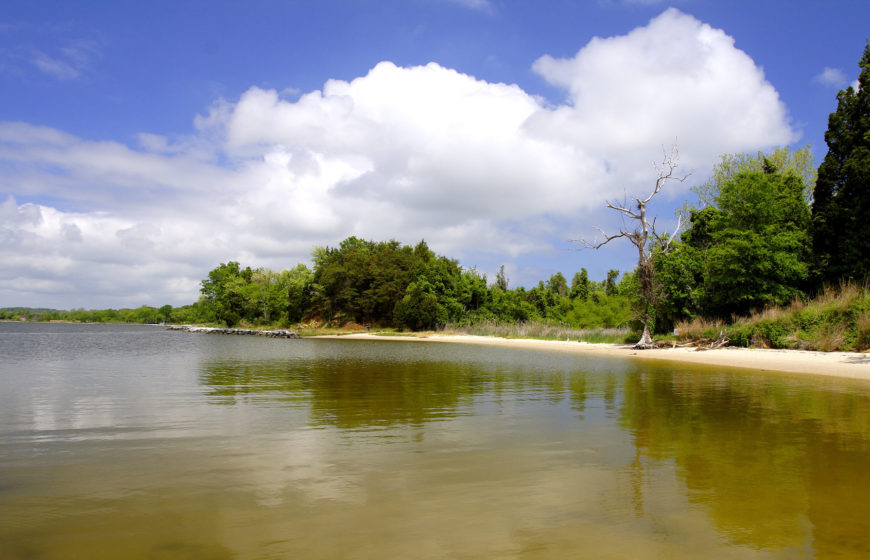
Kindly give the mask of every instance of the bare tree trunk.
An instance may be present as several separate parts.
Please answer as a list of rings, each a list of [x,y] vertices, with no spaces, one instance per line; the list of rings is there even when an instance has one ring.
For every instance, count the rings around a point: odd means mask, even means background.
[[[601,229],[597,228],[604,236],[604,240],[598,243],[580,240],[585,247],[599,249],[614,239],[626,238],[638,249],[638,266],[637,270],[643,308],[642,319],[644,326],[642,337],[635,345],[634,349],[651,349],[657,347],[650,334],[650,310],[654,303],[654,272],[652,259],[657,254],[666,254],[669,250],[671,243],[679,231],[682,221],[682,216],[678,217],[676,228],[671,236],[660,236],[655,227],[655,218],[651,222],[647,217],[647,205],[662,188],[666,182],[673,180],[682,182],[689,176],[675,177],[678,155],[675,145],[670,155],[666,154],[661,165],[656,165],[658,176],[653,190],[645,199],[635,198],[635,202],[630,205],[627,200],[620,205],[607,201],[606,207],[621,213],[623,217],[635,221],[635,229],[631,229],[625,224],[618,234],[608,235]]]
[[[645,321],[643,333],[639,341],[634,345],[633,349],[654,349],[658,347],[656,343],[652,340],[648,326]]]

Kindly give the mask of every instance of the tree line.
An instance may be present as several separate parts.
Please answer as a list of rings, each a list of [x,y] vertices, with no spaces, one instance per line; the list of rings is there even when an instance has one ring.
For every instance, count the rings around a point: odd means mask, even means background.
[[[435,254],[423,240],[411,247],[394,240],[378,242],[349,236],[336,247],[316,247],[312,253],[312,269],[301,263],[292,269],[277,272],[262,268],[242,268],[238,262],[221,263],[202,281],[201,298],[192,308],[200,322],[259,325],[275,324],[292,325],[304,321],[320,324],[342,325],[352,323],[367,326],[420,330],[432,329],[447,324],[462,325],[486,320],[500,322],[549,321],[582,328],[627,326],[632,319],[630,304],[633,277],[626,275],[618,283],[619,271],[611,270],[605,279],[598,282],[589,279],[586,268],[575,273],[570,284],[560,271],[530,289],[523,287],[510,288],[502,266],[492,283],[474,268],[463,268],[453,259]]]

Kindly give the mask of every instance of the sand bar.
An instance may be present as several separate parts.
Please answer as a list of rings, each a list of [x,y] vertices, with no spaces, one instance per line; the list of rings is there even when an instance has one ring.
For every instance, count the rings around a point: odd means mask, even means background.
[[[382,340],[474,344],[548,350],[581,354],[609,355],[632,359],[673,361],[758,370],[821,375],[870,380],[870,354],[851,352],[822,352],[795,350],[750,349],[729,347],[720,349],[699,351],[693,348],[664,348],[652,350],[635,350],[630,345],[608,344],[594,344],[578,342],[525,339],[510,339],[494,337],[462,335],[446,335],[386,336],[369,333],[344,335],[328,335],[315,338]]]

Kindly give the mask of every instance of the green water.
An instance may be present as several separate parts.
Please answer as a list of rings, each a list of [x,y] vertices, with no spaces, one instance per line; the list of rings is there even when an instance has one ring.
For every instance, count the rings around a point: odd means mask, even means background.
[[[870,558],[870,383],[574,356],[568,354],[423,342],[280,340],[183,333],[148,327],[0,324],[0,559],[468,558]]]

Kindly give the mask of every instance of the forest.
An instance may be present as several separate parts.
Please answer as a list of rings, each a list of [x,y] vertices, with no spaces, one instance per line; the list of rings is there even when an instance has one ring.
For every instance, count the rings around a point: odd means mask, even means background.
[[[828,349],[861,349],[870,347],[870,299],[867,286],[870,263],[870,90],[850,87],[838,93],[836,111],[830,114],[825,140],[829,151],[817,168],[808,146],[793,151],[786,146],[766,153],[722,155],[707,183],[693,187],[696,199],[681,210],[687,225],[674,239],[652,238],[651,256],[650,289],[641,290],[637,270],[622,274],[612,269],[604,279],[591,280],[585,268],[571,274],[570,282],[560,271],[531,288],[511,287],[503,266],[493,280],[451,258],[433,253],[424,240],[411,247],[394,240],[374,241],[348,237],[336,247],[314,247],[311,268],[303,264],[282,271],[248,267],[234,261],[219,264],[202,280],[200,300],[187,306],[117,310],[0,310],[0,319],[199,323],[248,326],[349,325],[419,331],[472,325],[541,323],[575,329],[620,328],[638,332],[645,317],[653,333],[677,333],[702,337],[726,329],[734,342],[750,345]],[[860,61],[859,84],[870,83],[870,42]]]

